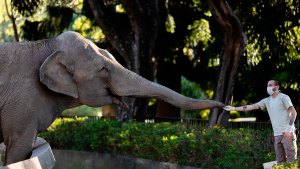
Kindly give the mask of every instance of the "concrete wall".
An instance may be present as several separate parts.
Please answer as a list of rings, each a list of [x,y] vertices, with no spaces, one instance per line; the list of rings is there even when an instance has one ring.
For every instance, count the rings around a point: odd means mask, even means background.
[[[5,166],[0,166],[0,169],[53,169],[54,164],[55,166],[55,161],[50,145],[43,139],[39,137],[38,137],[36,141],[34,148],[33,146],[33,151],[31,156],[30,159],[29,159],[22,161],[21,161]],[[1,160],[4,160],[4,153],[6,148],[4,144],[2,142],[0,146],[1,152]],[[2,165],[2,161],[1,164]]]
[[[70,150],[55,150],[54,148],[53,153],[56,161],[54,169],[201,169],[199,168],[184,166],[180,166],[175,164],[163,162],[159,162],[150,160],[133,158],[116,155],[105,154],[93,152],[74,151]]]

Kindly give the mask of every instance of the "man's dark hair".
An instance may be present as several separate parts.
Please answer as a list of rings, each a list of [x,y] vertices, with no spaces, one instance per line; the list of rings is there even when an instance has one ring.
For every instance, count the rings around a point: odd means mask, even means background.
[[[275,87],[276,86],[280,86],[280,82],[277,80],[273,79]]]

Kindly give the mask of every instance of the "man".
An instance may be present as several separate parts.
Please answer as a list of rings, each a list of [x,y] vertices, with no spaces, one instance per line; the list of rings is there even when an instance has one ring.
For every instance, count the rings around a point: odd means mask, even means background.
[[[297,149],[296,140],[295,127],[294,123],[297,115],[297,113],[290,99],[290,97],[280,92],[279,87],[279,81],[275,80],[269,80],[267,86],[267,92],[270,96],[263,99],[257,103],[251,105],[247,105],[239,107],[228,106],[224,107],[225,110],[230,111],[234,110],[237,111],[249,111],[257,109],[267,109],[271,122],[273,129],[275,139],[274,142],[276,156],[277,164],[284,162],[291,162],[297,158]]]

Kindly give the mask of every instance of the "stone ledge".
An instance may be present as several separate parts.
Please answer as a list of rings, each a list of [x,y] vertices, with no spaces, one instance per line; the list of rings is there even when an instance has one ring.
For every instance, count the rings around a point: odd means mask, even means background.
[[[51,169],[53,168],[55,163],[55,159],[52,152],[50,145],[43,139],[39,137],[38,137],[35,144],[32,154],[30,158],[31,159],[26,160],[11,164],[6,166],[0,167],[0,169]]]
[[[183,166],[176,164],[167,162],[163,162],[146,159],[136,158],[123,156],[115,154],[107,154],[95,152],[78,151],[70,150],[61,150],[53,149],[53,152],[57,160],[54,169],[80,169],[84,168],[95,169],[200,169],[200,168],[189,166]]]
[[[276,161],[273,161],[264,163],[263,164],[264,169],[272,169],[272,166],[276,165],[278,163]]]

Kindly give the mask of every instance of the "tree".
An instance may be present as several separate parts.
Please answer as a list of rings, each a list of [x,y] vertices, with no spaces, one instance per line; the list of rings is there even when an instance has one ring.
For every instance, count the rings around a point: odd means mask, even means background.
[[[214,99],[223,103],[228,104],[230,103],[230,99],[232,95],[233,87],[239,64],[241,55],[242,55],[244,47],[246,43],[244,34],[239,20],[225,0],[212,0],[208,1],[211,8],[212,13],[214,17],[221,26],[224,33],[224,45],[221,52],[221,59],[222,57],[219,76],[217,83],[217,87],[215,91]],[[223,126],[227,126],[228,121],[229,117],[229,112],[223,110],[221,114],[219,109],[213,109],[210,115],[209,126],[211,127],[217,124]]]
[[[90,8],[97,23],[101,28],[106,36],[107,39],[113,47],[122,57],[126,64],[127,68],[141,75],[149,80],[154,80],[154,71],[156,64],[157,57],[155,51],[155,46],[159,29],[164,22],[165,18],[165,1],[157,0],[150,1],[144,0],[125,0],[120,2],[116,1],[102,1],[88,0]],[[130,118],[134,115],[137,120],[144,120],[148,101],[144,99],[133,99],[127,98],[126,101],[129,106],[129,110],[122,110],[125,119],[128,114]],[[116,5],[125,10],[123,11],[118,11],[115,9]]]

